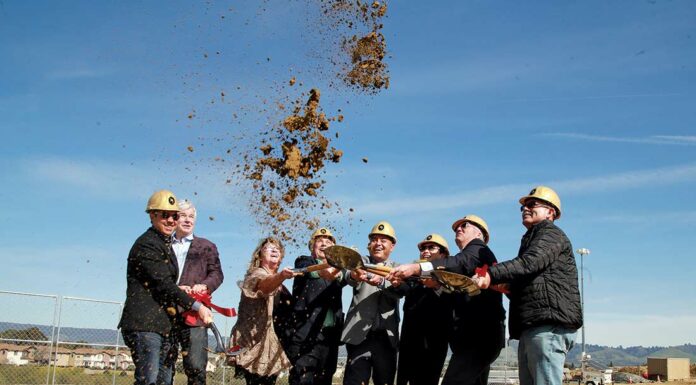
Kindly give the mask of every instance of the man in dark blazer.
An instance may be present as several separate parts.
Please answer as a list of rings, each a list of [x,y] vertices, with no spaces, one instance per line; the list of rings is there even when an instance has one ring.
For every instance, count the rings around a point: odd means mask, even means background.
[[[179,265],[183,267],[179,276],[178,284],[181,289],[190,294],[212,294],[221,284],[224,278],[216,245],[204,238],[193,235],[197,217],[197,212],[193,203],[188,200],[179,201],[179,218],[172,246],[178,261]],[[184,324],[182,319],[179,319],[176,336],[182,350],[183,364],[188,381],[188,385],[205,385],[206,381],[207,350],[208,340],[207,329],[203,326],[191,326]]]
[[[342,289],[345,284],[341,271],[333,268],[303,274],[294,278],[292,294],[292,316],[289,327],[286,331],[288,334],[286,352],[293,365],[290,370],[289,385],[330,385],[337,366],[338,349],[340,342],[340,334],[343,326],[344,318],[342,307]],[[326,262],[325,249],[335,244],[335,239],[328,228],[320,228],[313,233],[309,241],[310,256],[300,256],[295,261],[295,268],[303,268]]]
[[[196,311],[205,324],[212,321],[212,312],[199,302],[195,301],[176,285],[179,268],[171,246],[171,241],[178,217],[178,209],[176,198],[172,192],[165,190],[154,192],[150,198],[146,207],[152,226],[136,240],[129,253],[127,268],[127,295],[121,319],[119,323],[126,345],[130,348],[135,368],[135,380],[134,385],[171,384],[173,377],[173,366],[177,358],[171,355],[171,347],[174,343],[172,331],[177,308]]]
[[[486,385],[491,365],[498,356],[505,343],[505,311],[502,304],[502,295],[499,291],[482,290],[480,294],[472,297],[465,293],[456,293],[452,296],[454,312],[453,327],[449,341],[452,355],[442,382],[443,385]],[[494,265],[497,261],[492,251],[488,248],[489,232],[486,222],[476,215],[468,215],[452,223],[452,228],[455,233],[455,242],[460,249],[459,253],[448,258],[415,264],[401,265],[392,272],[392,276],[403,278],[413,275],[427,275],[432,269],[443,269],[468,276],[474,275],[478,267]]]

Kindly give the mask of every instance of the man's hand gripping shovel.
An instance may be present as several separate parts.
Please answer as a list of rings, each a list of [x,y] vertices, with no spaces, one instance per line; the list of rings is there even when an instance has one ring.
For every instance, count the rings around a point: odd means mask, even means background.
[[[439,283],[451,291],[460,292],[466,292],[470,296],[474,296],[480,294],[480,289],[475,281],[471,277],[443,270],[435,270],[430,272]],[[488,265],[484,265],[475,269],[475,273],[477,277],[482,277],[486,275],[488,271]],[[488,288],[506,294],[510,293],[507,287],[503,285],[494,285]]]

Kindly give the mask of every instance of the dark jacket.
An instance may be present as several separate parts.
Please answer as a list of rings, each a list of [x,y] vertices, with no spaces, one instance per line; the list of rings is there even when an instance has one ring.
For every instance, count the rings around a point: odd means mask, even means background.
[[[167,336],[171,331],[177,305],[189,310],[195,301],[183,291],[177,287],[176,282],[178,271],[177,261],[171,246],[171,238],[160,233],[151,227],[136,240],[129,253],[127,268],[127,296],[119,326],[124,331],[140,331],[155,332]]]
[[[309,273],[303,275],[295,277],[293,282],[292,297],[293,320],[291,329],[293,334],[290,343],[310,346],[316,342],[319,337],[328,312],[332,312],[334,316],[334,332],[329,336],[321,336],[331,338],[330,344],[339,345],[340,331],[343,329],[344,315],[342,308],[342,289],[345,284],[343,280],[338,279],[330,281],[320,277],[316,278]],[[317,264],[316,260],[309,256],[300,256],[295,261],[295,268],[301,268]]]
[[[579,329],[583,323],[576,264],[571,243],[563,231],[550,221],[546,220],[531,227],[522,238],[518,256],[511,260],[500,263],[490,269],[491,283],[510,283],[510,337],[518,340],[522,331],[529,328],[544,325],[557,325],[572,329]]]
[[[193,287],[196,284],[206,284],[210,293],[214,292],[221,284],[224,278],[219,258],[219,254],[215,244],[204,238],[194,236],[186,256],[179,285],[185,285]]]
[[[505,311],[502,302],[502,293],[491,290],[482,290],[480,294],[472,297],[465,293],[457,293],[453,294],[454,318],[454,331],[451,342],[454,345],[481,335],[485,329],[496,333],[498,328],[504,327]],[[493,266],[497,261],[495,255],[481,239],[473,239],[457,254],[450,257],[432,261],[434,269],[442,268],[446,270],[468,276],[474,276],[476,268],[484,265]]]

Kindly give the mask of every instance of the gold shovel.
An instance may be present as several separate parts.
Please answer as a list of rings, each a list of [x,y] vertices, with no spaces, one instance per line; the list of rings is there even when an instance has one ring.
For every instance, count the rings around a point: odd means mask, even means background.
[[[385,277],[391,272],[392,268],[387,266],[382,266],[363,262],[362,257],[358,252],[348,247],[337,245],[327,247],[324,251],[328,264],[334,267],[342,269],[351,270],[361,269],[365,271]]]
[[[443,270],[432,270],[431,274],[439,284],[452,291],[464,293],[465,291],[470,296],[474,296],[480,294],[480,289],[473,279],[465,275],[460,274]]]

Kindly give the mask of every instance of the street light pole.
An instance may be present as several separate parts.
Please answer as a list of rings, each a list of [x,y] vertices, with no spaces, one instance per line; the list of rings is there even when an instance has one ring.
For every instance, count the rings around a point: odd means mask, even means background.
[[[581,292],[581,309],[583,321],[582,332],[582,342],[581,365],[581,375],[584,383],[585,375],[585,370],[586,366],[587,356],[585,348],[585,328],[586,323],[584,313],[585,308],[584,303],[584,256],[590,254],[590,250],[586,248],[580,248],[575,251],[580,254],[581,258],[580,278]]]

